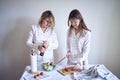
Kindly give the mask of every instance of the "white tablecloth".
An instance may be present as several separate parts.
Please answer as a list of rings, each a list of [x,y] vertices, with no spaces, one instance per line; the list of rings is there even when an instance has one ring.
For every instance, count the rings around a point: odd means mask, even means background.
[[[34,74],[29,73],[30,67],[31,66],[26,66],[26,67],[20,79],[21,80],[74,80],[73,77],[73,75],[70,75],[64,76],[57,71],[58,70],[63,68],[67,66],[60,65],[56,65],[56,67],[51,71],[46,71],[41,68],[41,66],[38,66],[38,71],[40,72],[44,72],[46,76],[47,74],[48,76],[48,77],[40,79],[40,78],[35,79],[33,78],[29,78],[31,75],[33,77]],[[77,79],[80,80],[106,80],[100,77],[92,77],[88,79],[88,78],[85,77],[81,79]],[[82,78],[82,74],[80,74],[81,76]],[[88,77],[90,77],[89,75]],[[89,64],[89,66],[90,66],[90,65]]]
[[[42,79],[43,80],[61,80],[64,76],[57,72],[57,70],[63,68],[62,66],[58,65],[51,71],[46,71],[44,70],[40,67],[38,68],[39,72],[43,72],[47,75],[49,75],[49,77],[47,78]],[[28,76],[33,76],[34,74],[29,73],[30,67],[31,66],[26,66],[26,67],[22,76],[20,79],[21,80],[29,80]],[[40,80],[41,80],[41,79],[40,79]]]

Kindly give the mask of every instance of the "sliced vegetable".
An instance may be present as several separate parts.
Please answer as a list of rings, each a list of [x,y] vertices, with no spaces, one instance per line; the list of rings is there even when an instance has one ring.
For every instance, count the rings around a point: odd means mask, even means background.
[[[68,68],[64,68],[65,71],[68,72]]]

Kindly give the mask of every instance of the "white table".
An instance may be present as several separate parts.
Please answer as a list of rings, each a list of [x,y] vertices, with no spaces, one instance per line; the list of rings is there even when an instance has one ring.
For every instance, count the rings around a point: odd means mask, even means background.
[[[68,67],[66,66],[60,65],[56,65],[56,67],[51,71],[47,71],[43,70],[41,66],[39,65],[38,67],[38,71],[43,72],[47,75],[49,76],[49,77],[41,79],[39,78],[36,79],[32,78],[32,79],[28,77],[31,76],[33,77],[34,74],[29,73],[30,67],[31,66],[26,66],[26,67],[20,79],[21,80],[73,80],[73,75],[70,75],[64,76],[57,71],[57,70],[61,69],[65,67]],[[105,80],[100,77],[97,77],[97,78],[83,79],[81,80]],[[115,80],[117,79],[113,79],[111,80]],[[87,66],[89,67],[92,65]]]
[[[42,79],[43,80],[60,80],[64,79],[65,76],[64,76],[57,71],[58,70],[64,68],[64,67],[60,65],[56,65],[56,67],[51,71],[47,71],[43,70],[40,66],[38,69],[40,72],[44,72],[46,74],[50,76],[47,78]],[[24,70],[23,74],[20,79],[21,80],[28,80],[26,76],[30,76],[35,75],[30,73],[29,74],[30,66],[26,66],[25,70]],[[69,77],[70,77],[70,76],[69,75]],[[35,80],[36,80],[36,79],[35,78]],[[41,80],[41,79],[40,79],[40,80]]]
[[[49,75],[49,77],[46,78],[43,78],[43,79],[34,79],[34,78],[33,79],[29,79],[28,76],[33,76],[34,74],[29,73],[29,70],[30,70],[30,66],[26,66],[26,67],[23,73],[23,75],[21,76],[20,80],[73,80],[73,75],[67,75],[67,76],[64,76],[61,74],[57,70],[61,69],[67,66],[66,65],[64,66],[63,65],[56,65],[56,67],[52,71],[46,71],[42,69],[42,67],[41,66],[38,66],[38,69],[40,72],[44,72],[46,75]],[[92,79],[92,80],[101,80],[101,79]],[[102,80],[103,80],[103,79]]]

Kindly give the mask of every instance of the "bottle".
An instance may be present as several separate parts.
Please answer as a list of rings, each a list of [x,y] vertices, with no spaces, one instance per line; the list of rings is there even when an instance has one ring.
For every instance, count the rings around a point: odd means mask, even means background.
[[[34,47],[31,51],[31,55],[35,55],[35,50]]]
[[[81,70],[84,70],[83,64],[83,60],[82,59],[80,60]]]
[[[84,70],[87,70],[88,68],[88,61],[86,60],[84,60],[83,63]]]
[[[37,73],[37,53],[36,55],[34,47],[31,51],[30,58],[31,67],[31,71],[30,72],[34,74],[35,73]]]
[[[40,56],[43,56],[44,54],[44,52],[40,52]],[[47,48],[43,45],[42,47],[46,49]]]
[[[40,52],[40,56],[43,56],[44,54],[44,52]]]

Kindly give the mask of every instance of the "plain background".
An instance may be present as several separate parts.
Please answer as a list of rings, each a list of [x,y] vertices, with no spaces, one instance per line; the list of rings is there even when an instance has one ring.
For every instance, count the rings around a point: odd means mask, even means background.
[[[57,50],[55,50],[55,61],[57,61],[66,55],[66,32],[68,28],[67,23],[68,16],[71,10],[76,9],[80,10],[85,22],[89,29],[91,29],[92,33],[91,42],[91,49],[89,55],[89,63],[92,64],[103,64],[111,71],[120,78],[120,36],[119,32],[120,28],[120,0],[58,0],[7,0],[1,0],[0,3],[0,80],[19,80],[26,66],[30,64],[29,53],[28,49],[26,45],[26,41],[28,37],[28,33],[32,24],[37,24],[42,12],[46,10],[51,10],[53,13],[55,17],[56,23],[55,30],[57,34],[59,43],[59,46]],[[61,63],[62,64],[66,63],[66,60]]]

